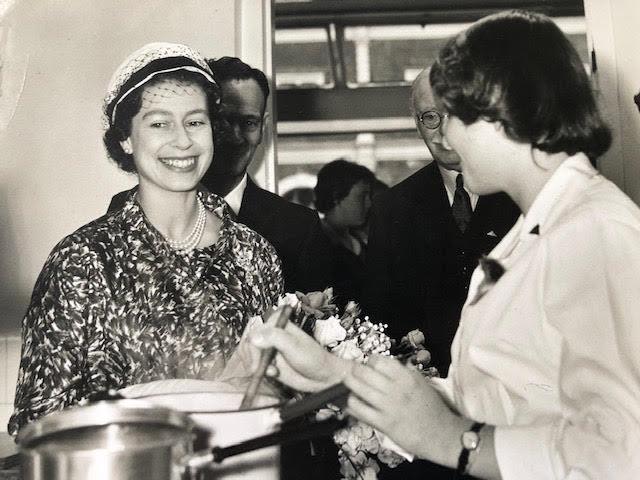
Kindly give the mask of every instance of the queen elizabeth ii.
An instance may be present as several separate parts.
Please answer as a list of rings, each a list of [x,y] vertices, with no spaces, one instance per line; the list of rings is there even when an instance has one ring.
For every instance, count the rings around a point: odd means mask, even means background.
[[[15,435],[21,427],[43,415],[83,401],[98,392],[154,380],[173,378],[213,379],[220,373],[237,345],[249,318],[262,313],[277,302],[283,288],[280,262],[272,246],[256,233],[233,220],[222,198],[199,189],[199,183],[212,161],[220,91],[202,55],[183,44],[151,43],[134,52],[115,70],[104,101],[105,145],[110,158],[123,170],[137,175],[139,186],[121,209],[94,220],[63,239],[51,252],[38,278],[22,327],[23,343],[14,410],[7,430]]]

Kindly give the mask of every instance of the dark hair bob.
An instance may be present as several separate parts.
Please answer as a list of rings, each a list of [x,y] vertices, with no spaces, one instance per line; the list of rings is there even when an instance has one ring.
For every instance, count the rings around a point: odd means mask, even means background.
[[[501,122],[510,138],[549,153],[566,152],[569,156],[582,151],[593,161],[610,147],[611,134],[599,114],[588,76],[576,50],[555,23],[545,15],[523,11],[514,10],[494,14],[479,20],[466,30],[448,41],[441,50],[430,72],[430,81],[435,93],[442,101],[447,110],[467,125],[479,119]]]
[[[367,168],[361,165],[342,159],[338,159],[324,165],[318,173],[316,185],[314,189],[316,209],[322,213],[326,213],[332,210],[335,206],[339,202],[348,195],[354,185],[360,181],[370,182],[375,179],[374,174]]]
[[[169,72],[158,74],[132,92],[119,104],[115,118],[103,137],[103,141],[109,156],[114,160],[118,167],[127,172],[135,172],[136,170],[132,154],[125,153],[120,143],[130,136],[133,117],[139,112],[142,102],[142,93],[145,86],[150,86],[166,80],[172,80],[197,84],[202,88],[206,97],[209,116],[214,134],[217,128],[220,92],[218,86],[205,79],[201,74],[186,70],[177,70]]]

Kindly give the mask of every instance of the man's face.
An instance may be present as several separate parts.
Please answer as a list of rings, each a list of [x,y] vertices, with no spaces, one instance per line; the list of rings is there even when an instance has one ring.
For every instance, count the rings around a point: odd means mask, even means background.
[[[256,150],[262,140],[264,121],[265,97],[257,82],[251,78],[242,80],[229,80],[221,83],[222,96],[221,113],[223,127],[216,134],[216,146],[214,158],[210,171],[216,174],[238,176],[245,172],[252,160]]]
[[[429,129],[416,118],[423,113],[430,110],[434,110],[438,112],[442,115],[444,112],[442,105],[434,97],[429,81],[427,72],[423,72],[416,80],[413,86],[412,95],[412,105],[414,112],[414,118],[418,130],[434,159],[439,165],[447,169],[460,171],[460,159],[456,152],[452,149],[446,140],[443,135],[443,123],[437,129]],[[443,117],[442,123],[447,122]]]

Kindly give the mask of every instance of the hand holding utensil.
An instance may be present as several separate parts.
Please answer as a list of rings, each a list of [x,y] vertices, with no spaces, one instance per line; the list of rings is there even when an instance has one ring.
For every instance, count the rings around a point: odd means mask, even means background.
[[[240,406],[240,410],[246,409],[251,407],[253,403],[261,382],[265,375],[268,367],[275,357],[276,349],[272,347],[261,352],[258,366],[252,377]],[[284,328],[293,312],[293,308],[289,305],[284,305],[277,314],[278,316],[275,323],[275,328]]]

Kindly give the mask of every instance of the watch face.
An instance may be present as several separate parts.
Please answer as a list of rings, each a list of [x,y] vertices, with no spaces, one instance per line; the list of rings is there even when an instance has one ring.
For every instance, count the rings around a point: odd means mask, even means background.
[[[463,447],[468,450],[473,450],[477,449],[479,444],[480,438],[478,432],[469,431],[465,431],[467,432],[463,432],[461,439]]]

